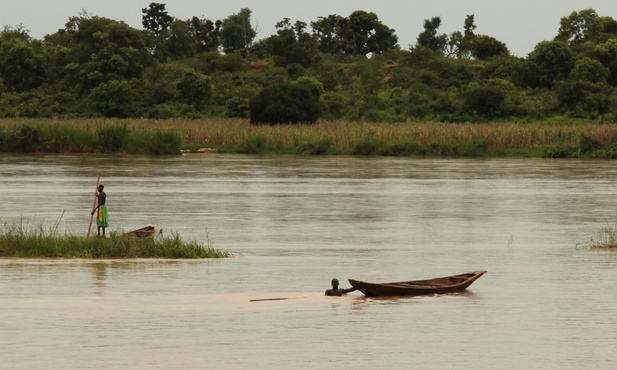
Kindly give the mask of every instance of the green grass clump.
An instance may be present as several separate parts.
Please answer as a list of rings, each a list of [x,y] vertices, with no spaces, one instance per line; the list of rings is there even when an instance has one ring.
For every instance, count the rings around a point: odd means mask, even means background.
[[[121,258],[159,258],[182,259],[213,258],[223,258],[232,257],[231,253],[218,250],[212,247],[210,240],[205,246],[196,242],[184,242],[177,233],[172,233],[170,237],[160,235],[150,239],[124,237],[120,232],[112,232],[108,238],[78,236],[68,233],[60,234],[55,227],[45,231],[42,225],[31,228],[15,223],[5,223],[0,229],[0,257],[43,258],[77,258],[98,259]]]
[[[579,243],[576,245],[577,249],[617,249],[617,223],[615,224],[608,224],[603,227],[588,241],[584,243]]]

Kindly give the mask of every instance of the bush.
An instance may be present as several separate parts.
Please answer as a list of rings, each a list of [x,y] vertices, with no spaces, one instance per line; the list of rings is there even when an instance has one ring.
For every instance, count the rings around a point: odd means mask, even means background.
[[[583,133],[579,139],[579,153],[581,153],[585,154],[594,151],[594,150],[602,148],[602,144],[598,141],[584,134]]]
[[[158,104],[149,109],[145,110],[145,116],[149,118],[158,119],[168,119],[174,117],[174,108],[173,104],[169,103],[164,103],[162,104]]]
[[[505,99],[505,95],[498,87],[489,85],[481,85],[474,83],[470,83],[464,93],[464,105],[466,110],[473,112],[478,115],[486,118],[498,116],[501,112],[503,104]]]
[[[231,118],[248,118],[249,114],[249,103],[248,99],[239,97],[233,97],[227,101],[226,107],[225,116]]]
[[[0,94],[0,117],[51,117],[57,115],[62,110],[59,104],[52,95],[39,91],[30,91],[18,93],[8,93]]]
[[[325,107],[325,118],[330,120],[342,118],[346,107],[346,102],[344,97],[340,94],[333,92],[325,92],[321,98]]]
[[[130,85],[127,81],[121,81],[113,80],[102,84],[92,90],[89,96],[92,105],[96,111],[106,117],[115,117],[122,118],[138,116],[140,112],[134,105],[135,96]]]
[[[287,65],[286,70],[287,68],[287,73],[290,79],[294,80],[306,74],[306,70],[304,66],[300,64],[296,63],[292,63]]]
[[[595,158],[606,158],[613,159],[617,158],[617,145],[613,145],[603,148],[597,149],[590,153],[589,156]]]
[[[186,69],[183,73],[181,77],[177,82],[176,86],[178,94],[177,95],[177,99],[179,102],[194,106],[196,110],[200,111],[208,104],[212,94],[212,83],[210,78],[191,69]]]
[[[250,120],[251,124],[273,124],[296,123],[315,123],[321,112],[321,104],[318,96],[313,95],[308,87],[292,84],[280,84],[267,87],[250,100],[249,106],[250,110]]]

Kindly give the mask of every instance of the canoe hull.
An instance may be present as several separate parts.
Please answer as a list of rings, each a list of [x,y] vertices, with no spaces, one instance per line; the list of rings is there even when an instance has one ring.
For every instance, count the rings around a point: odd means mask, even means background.
[[[151,238],[155,236],[157,232],[156,227],[158,225],[152,224],[142,228],[130,231],[122,235],[125,237],[130,238],[144,238],[146,239]]]
[[[410,281],[380,284],[349,279],[349,283],[355,288],[369,297],[392,296],[413,296],[450,293],[462,291],[466,289],[476,280],[488,271],[475,271],[473,272],[450,276],[423,280]]]

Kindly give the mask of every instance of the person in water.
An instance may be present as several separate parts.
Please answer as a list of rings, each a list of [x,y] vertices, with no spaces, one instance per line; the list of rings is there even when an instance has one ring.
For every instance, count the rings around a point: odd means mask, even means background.
[[[334,278],[331,282],[332,286],[332,289],[330,289],[326,290],[325,295],[328,296],[341,296],[344,294],[355,291],[357,289],[355,288],[343,289],[339,289],[339,283],[338,279]]]
[[[104,185],[100,184],[98,188],[98,192],[94,193],[97,198],[97,204],[91,213],[93,215],[96,210],[97,212],[97,227],[98,235],[101,236],[101,228],[102,230],[102,236],[105,237],[105,228],[108,227],[108,214],[106,204],[106,193],[102,190],[104,190]]]

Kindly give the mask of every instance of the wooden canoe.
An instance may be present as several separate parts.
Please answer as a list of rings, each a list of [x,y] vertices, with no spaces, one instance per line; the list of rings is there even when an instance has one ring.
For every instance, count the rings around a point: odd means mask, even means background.
[[[149,225],[142,228],[130,231],[122,235],[125,237],[132,238],[151,238],[155,236],[157,232],[156,228],[157,224],[149,224]]]
[[[475,271],[469,273],[423,280],[399,282],[381,284],[377,283],[372,283],[350,279],[349,282],[352,286],[369,297],[390,296],[410,296],[451,293],[465,290],[476,280],[488,271]]]

